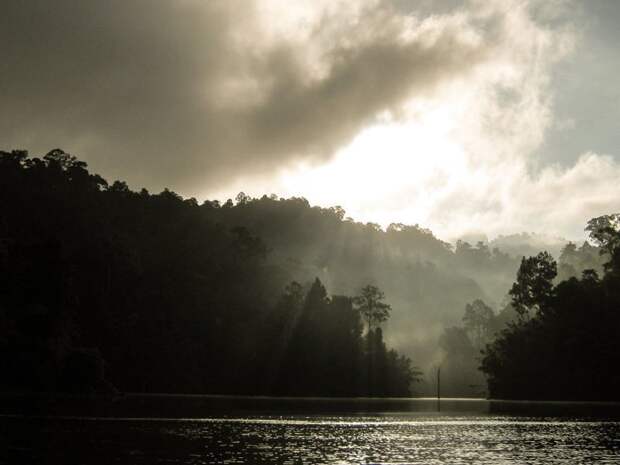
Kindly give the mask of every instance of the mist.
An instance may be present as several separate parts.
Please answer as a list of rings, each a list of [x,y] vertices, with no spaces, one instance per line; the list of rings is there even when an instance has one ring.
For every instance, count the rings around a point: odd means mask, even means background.
[[[610,0],[2,0],[0,20],[0,463],[310,463],[608,463],[620,454],[620,90],[620,1]]]
[[[545,287],[608,272],[606,249],[586,242],[579,244],[524,233],[487,241],[446,243],[419,225],[392,224],[384,230],[378,224],[353,222],[341,207],[318,208],[302,198],[250,197],[240,192],[234,200],[197,202],[167,190],[157,194],[133,191],[122,181],[109,182],[88,170],[86,163],[58,149],[38,158],[21,151],[2,152],[4,218],[3,266],[7,275],[14,271],[6,286],[5,333],[9,386],[66,390],[82,371],[102,386],[125,391],[156,392],[335,395],[431,395],[435,370],[443,366],[445,394],[456,396],[487,396],[486,379],[479,370],[489,344],[524,318],[514,294],[526,264],[543,253],[556,271],[545,278]],[[323,379],[339,379],[324,371],[341,365],[353,368],[347,385],[325,385]],[[36,364],[20,364],[16,360],[42,349],[47,355]],[[177,357],[194,354],[181,364]],[[26,341],[43,337],[31,347]]]

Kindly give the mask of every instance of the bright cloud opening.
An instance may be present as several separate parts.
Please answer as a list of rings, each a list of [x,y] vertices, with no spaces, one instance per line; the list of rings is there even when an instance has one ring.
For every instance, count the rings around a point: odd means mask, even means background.
[[[236,189],[255,195],[275,193],[281,196],[304,196],[313,204],[325,206],[341,205],[354,220],[388,225],[393,222],[420,224],[431,229],[441,237],[451,239],[471,232],[484,232],[491,236],[510,233],[516,230],[541,232],[547,228],[573,239],[583,238],[583,226],[590,216],[615,208],[614,202],[591,183],[573,184],[570,179],[588,175],[594,165],[610,164],[610,173],[619,171],[615,161],[593,154],[585,155],[573,168],[544,167],[537,154],[554,122],[552,75],[555,66],[572,53],[577,36],[570,23],[561,21],[568,2],[541,5],[538,1],[520,2],[508,1],[491,3],[472,1],[453,13],[425,18],[404,14],[389,24],[397,24],[406,40],[418,40],[422,35],[431,47],[434,39],[449,30],[462,43],[487,43],[484,58],[468,67],[464,65],[451,77],[421,91],[415,88],[400,104],[377,113],[372,123],[359,131],[347,144],[337,149],[329,160],[296,161],[272,175],[239,178],[236,183],[214,195],[233,198]],[[304,14],[305,32],[312,21],[347,11],[359,28],[364,24],[362,2],[347,3],[349,9],[331,9],[325,17]],[[555,224],[548,210],[555,194],[574,205],[561,225]],[[618,193],[618,188],[608,183],[606,192]],[[380,3],[364,4],[370,11]],[[582,209],[578,203],[582,200],[590,206]]]

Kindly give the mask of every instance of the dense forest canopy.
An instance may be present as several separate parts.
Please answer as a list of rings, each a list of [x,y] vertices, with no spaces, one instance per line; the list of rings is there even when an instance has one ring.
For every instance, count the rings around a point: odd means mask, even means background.
[[[528,284],[526,268],[551,264],[553,258],[520,260],[542,240],[530,234],[501,237],[493,241],[445,243],[419,225],[392,224],[383,231],[378,225],[353,222],[341,208],[314,208],[303,198],[280,199],[274,196],[253,199],[242,193],[225,203],[184,199],[167,189],[158,194],[132,191],[122,180],[111,183],[89,172],[85,163],[58,149],[40,157],[29,157],[25,151],[0,152],[0,343],[2,351],[3,388],[78,389],[105,382],[129,391],[291,394],[300,395],[403,395],[435,391],[425,377],[441,364],[445,391],[450,395],[486,395],[486,381],[479,368],[483,348],[505,329],[522,323],[521,304],[538,311],[539,301],[515,301],[516,287]],[[550,295],[588,270],[611,273],[599,251],[611,252],[604,237],[593,236],[597,244],[565,244],[557,254],[557,266],[533,282]],[[491,378],[491,394],[507,392],[496,389],[488,351],[483,366]],[[509,243],[510,254],[496,246]]]
[[[592,219],[586,229],[606,259],[601,276],[596,269],[584,269],[579,277],[572,276],[557,283],[558,265],[551,255],[544,252],[522,260],[515,282],[510,291],[512,305],[518,316],[485,348],[482,369],[488,378],[490,396],[515,399],[618,400],[620,393],[620,311],[620,216],[614,213]],[[575,247],[564,248],[563,255],[575,256]]]
[[[167,190],[157,195],[132,191],[122,182],[109,183],[88,172],[84,163],[57,149],[40,158],[28,158],[24,151],[0,152],[0,269],[3,278],[0,289],[0,358],[3,389],[69,390],[78,392],[95,389],[113,390],[111,383],[121,389],[142,392],[178,392],[313,395],[408,395],[418,374],[408,358],[386,347],[379,324],[387,319],[387,313],[365,330],[358,301],[346,296],[329,296],[319,278],[302,285],[293,280],[291,270],[265,259],[271,253],[261,238],[226,215],[232,204],[220,206],[210,201],[200,205],[193,199],[184,200]],[[374,305],[387,307],[380,291]],[[338,216],[329,211],[324,214],[339,221]]]

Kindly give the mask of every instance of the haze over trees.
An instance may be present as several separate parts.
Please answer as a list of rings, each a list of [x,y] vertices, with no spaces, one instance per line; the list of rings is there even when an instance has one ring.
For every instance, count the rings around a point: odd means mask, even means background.
[[[40,158],[28,158],[26,151],[0,152],[0,365],[2,389],[87,392],[113,392],[115,386],[123,391],[350,396],[354,395],[409,396],[417,373],[408,358],[386,347],[379,325],[388,315],[376,311],[388,305],[380,301],[370,315],[372,326],[364,330],[362,316],[349,296],[330,296],[318,278],[300,285],[289,270],[266,258],[271,254],[263,240],[242,225],[222,221],[222,210],[234,209],[231,202],[221,206],[212,201],[200,205],[193,199],[184,200],[168,189],[157,195],[132,191],[122,182],[107,183],[103,178],[89,173],[86,164],[57,149]],[[245,208],[245,199],[239,199],[239,208]]]
[[[513,306],[518,314],[518,319],[509,324],[487,348],[482,361],[482,369],[487,376],[490,395],[494,397],[520,399],[618,400],[620,391],[620,376],[617,371],[620,364],[620,312],[620,232],[618,227],[620,214],[600,216],[589,221],[586,229],[606,260],[602,277],[595,269],[584,269],[580,277],[574,277],[555,283],[558,267],[554,259],[546,253],[523,259],[515,283],[510,291]],[[563,256],[572,256],[576,249],[572,246],[564,250]]]
[[[594,355],[588,338],[583,338],[588,330],[595,334],[604,328],[593,329],[593,325],[610,324],[605,318],[594,322],[589,319],[602,310],[591,308],[599,304],[597,300],[581,300],[570,305],[581,305],[580,315],[583,320],[568,318],[572,310],[565,308],[566,302],[558,301],[557,289],[568,289],[568,284],[597,277],[610,265],[604,265],[610,256],[602,242],[593,238],[596,246],[586,242],[580,247],[568,242],[561,251],[557,262],[548,252],[541,252],[531,257],[523,257],[516,278],[498,312],[478,298],[465,306],[462,324],[445,328],[438,342],[441,350],[442,382],[444,394],[454,396],[484,396],[525,399],[589,399],[612,398],[600,395],[597,390],[576,389],[577,380],[571,381],[571,387],[564,389],[561,384],[567,381],[557,371],[569,370],[595,383],[608,383],[604,376],[595,372],[604,364],[611,374],[613,370],[608,364],[617,358],[618,347],[608,347],[607,355],[597,353],[598,360],[608,359],[597,365],[587,361],[587,357]],[[541,317],[541,310],[553,304],[559,316],[557,321]],[[591,221],[587,229],[591,232],[593,225],[604,223],[605,216]],[[579,357],[563,349],[569,340],[573,351],[581,352]],[[567,317],[563,324],[571,327],[562,329],[551,327],[562,320],[563,316]],[[550,362],[552,358],[564,360],[563,365]],[[540,392],[533,389],[533,385],[540,383],[542,387]],[[539,328],[544,320],[544,329],[537,332],[532,328]],[[604,341],[609,335],[598,334]],[[551,365],[542,367],[545,362]]]
[[[168,190],[155,194],[133,191],[122,181],[109,182],[89,172],[85,163],[58,149],[34,159],[24,151],[0,152],[0,364],[2,389],[97,391],[176,392],[297,395],[388,395],[431,394],[435,386],[424,377],[441,364],[443,395],[485,395],[518,398],[552,398],[570,380],[571,388],[562,392],[564,398],[612,398],[617,381],[611,364],[618,362],[616,300],[618,240],[616,216],[596,218],[587,225],[594,245],[566,243],[556,256],[544,253],[521,259],[485,242],[447,244],[422,227],[392,223],[385,231],[373,224],[360,224],[346,218],[343,209],[311,207],[305,199],[251,198],[242,193],[227,202],[187,200]],[[518,251],[521,235],[499,238]],[[526,235],[525,252],[532,248],[532,236]]]
[[[439,361],[442,371],[442,391],[445,396],[460,397],[458,396],[483,397],[488,394],[486,379],[480,368],[483,351],[489,343],[495,339],[498,333],[510,323],[516,316],[512,305],[508,304],[497,313],[482,300],[477,299],[465,305],[462,319],[459,325],[449,326],[444,329],[439,339],[439,347],[442,351],[442,355]]]

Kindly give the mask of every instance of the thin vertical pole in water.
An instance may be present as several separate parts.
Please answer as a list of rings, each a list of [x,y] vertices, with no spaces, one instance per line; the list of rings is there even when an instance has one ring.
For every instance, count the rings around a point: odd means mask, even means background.
[[[437,411],[440,412],[440,368],[439,366],[437,369]]]

